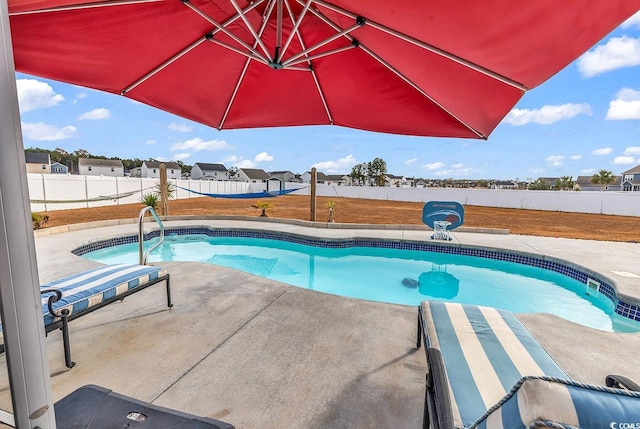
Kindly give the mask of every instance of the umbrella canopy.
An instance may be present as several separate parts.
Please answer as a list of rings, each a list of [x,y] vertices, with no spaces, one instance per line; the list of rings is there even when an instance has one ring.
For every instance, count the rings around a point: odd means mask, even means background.
[[[122,95],[200,123],[220,129],[329,124],[388,133],[485,139],[527,90],[539,85],[579,56],[640,8],[640,0],[591,0],[573,1],[539,0],[525,2],[448,0],[399,2],[384,0],[150,0],[93,2],[78,0],[8,0],[16,70],[26,73]]]

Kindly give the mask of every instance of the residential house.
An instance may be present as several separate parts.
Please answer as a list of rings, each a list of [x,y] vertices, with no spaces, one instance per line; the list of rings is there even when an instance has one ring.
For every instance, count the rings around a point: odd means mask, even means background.
[[[581,191],[601,191],[601,187],[599,184],[595,184],[591,182],[592,176],[578,176],[575,182],[575,186]],[[606,191],[621,191],[622,176],[615,176],[615,181],[610,185],[605,186],[603,190]]]
[[[129,177],[136,178],[138,178],[142,177],[142,168],[140,167],[134,167],[129,170]],[[127,175],[127,172],[125,172],[125,175]]]
[[[407,186],[408,182],[406,178],[402,176],[398,176],[391,174],[386,174],[385,177],[385,186],[396,187],[400,187]]]
[[[124,177],[124,167],[121,160],[98,159],[90,158],[78,158],[78,170],[80,175],[95,176],[105,176]]]
[[[239,168],[237,173],[238,181],[242,182],[255,183],[264,183],[270,178],[269,174],[265,171],[261,169]]]
[[[284,182],[292,182],[295,180],[296,176],[293,172],[289,171],[273,171],[268,173],[271,175],[269,176],[277,178]]]
[[[518,189],[518,183],[514,181],[510,181],[498,180],[494,182],[493,182],[491,186],[494,189]],[[472,186],[470,187],[474,187],[476,186]]]
[[[55,162],[51,164],[51,173],[54,174],[68,174],[68,167],[58,162]]]
[[[316,183],[320,183],[324,184],[328,181],[330,181],[327,175],[321,172],[317,171],[316,176]],[[311,183],[311,172],[308,171],[301,175],[302,183]]]
[[[181,178],[181,168],[179,164],[175,162],[146,161],[145,161],[143,161],[140,172],[141,176],[139,177],[148,178],[160,178],[160,164],[165,164],[166,167],[167,177],[168,180],[172,179],[177,180]]]
[[[328,185],[349,186],[351,183],[351,179],[349,175],[345,174],[340,174],[336,175],[326,175],[327,179],[326,184]]]
[[[621,188],[622,191],[640,191],[640,165],[635,167],[622,173],[622,177]]]
[[[49,153],[43,152],[25,151],[25,157],[26,167],[27,173],[46,174],[51,174],[51,164],[50,157]]]
[[[539,177],[537,180],[549,182],[551,186],[551,189],[554,189],[556,184],[556,182],[560,179],[557,177]]]
[[[198,180],[229,180],[230,178],[228,169],[222,164],[216,163],[195,163],[191,171],[191,179]]]

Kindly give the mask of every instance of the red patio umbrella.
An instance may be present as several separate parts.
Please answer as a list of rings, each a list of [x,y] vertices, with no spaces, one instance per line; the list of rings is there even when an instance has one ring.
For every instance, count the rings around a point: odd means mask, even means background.
[[[18,71],[122,95],[175,114],[219,129],[328,124],[389,133],[485,139],[527,90],[539,85],[579,56],[640,8],[640,0],[527,1],[483,0],[392,1],[388,0],[179,0],[93,1],[71,0],[8,0],[16,67]]]

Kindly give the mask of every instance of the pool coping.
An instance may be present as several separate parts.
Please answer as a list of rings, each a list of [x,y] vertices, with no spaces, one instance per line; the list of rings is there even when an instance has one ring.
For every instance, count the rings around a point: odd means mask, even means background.
[[[597,291],[613,303],[615,313],[630,320],[640,321],[640,299],[634,294],[626,294],[614,279],[599,271],[558,256],[535,252],[476,244],[466,244],[457,239],[451,242],[432,240],[420,233],[432,229],[418,225],[405,225],[406,228],[391,228],[388,224],[382,229],[374,225],[358,225],[354,228],[349,228],[353,224],[336,224],[334,237],[326,237],[325,223],[279,219],[272,221],[258,220],[254,217],[236,216],[231,217],[215,216],[208,217],[181,216],[165,219],[170,224],[187,222],[188,226],[171,225],[166,227],[167,231],[176,231],[180,234],[194,233],[208,233],[230,236],[230,231],[245,232],[249,236],[258,236],[262,233],[264,237],[315,245],[319,243],[341,243],[337,246],[318,246],[322,247],[351,247],[355,245],[365,245],[369,247],[387,247],[385,243],[391,243],[391,248],[431,251],[481,257],[498,260],[504,260],[547,269],[566,275],[586,285],[589,278],[598,283]],[[137,241],[137,235],[130,232],[107,237],[93,238],[72,249],[73,254],[78,254],[78,249],[94,249],[101,248],[99,243],[111,241],[111,245]],[[74,225],[74,230],[132,224],[135,220],[105,221]],[[212,221],[239,222],[246,225],[232,227],[209,224]],[[158,228],[156,224],[145,225],[151,230],[145,234],[149,236],[157,235]],[[402,231],[402,236],[382,238],[374,236],[382,234]],[[454,236],[460,238],[470,233],[480,233],[476,231],[455,230]],[[369,238],[360,235],[367,232],[371,233]],[[311,233],[323,231],[323,236]],[[348,234],[349,230],[359,232],[355,234]]]

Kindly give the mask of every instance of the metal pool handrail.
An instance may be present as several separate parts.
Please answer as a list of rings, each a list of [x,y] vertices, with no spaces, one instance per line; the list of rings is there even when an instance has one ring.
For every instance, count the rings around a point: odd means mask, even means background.
[[[164,240],[164,226],[162,222],[155,211],[152,206],[147,206],[140,211],[138,219],[139,229],[138,237],[139,241],[139,265],[145,265],[150,253],[162,244]],[[143,225],[144,221],[144,217],[147,211],[151,213],[152,216],[158,224],[160,228],[160,238],[158,242],[150,248],[144,254],[144,229]]]

